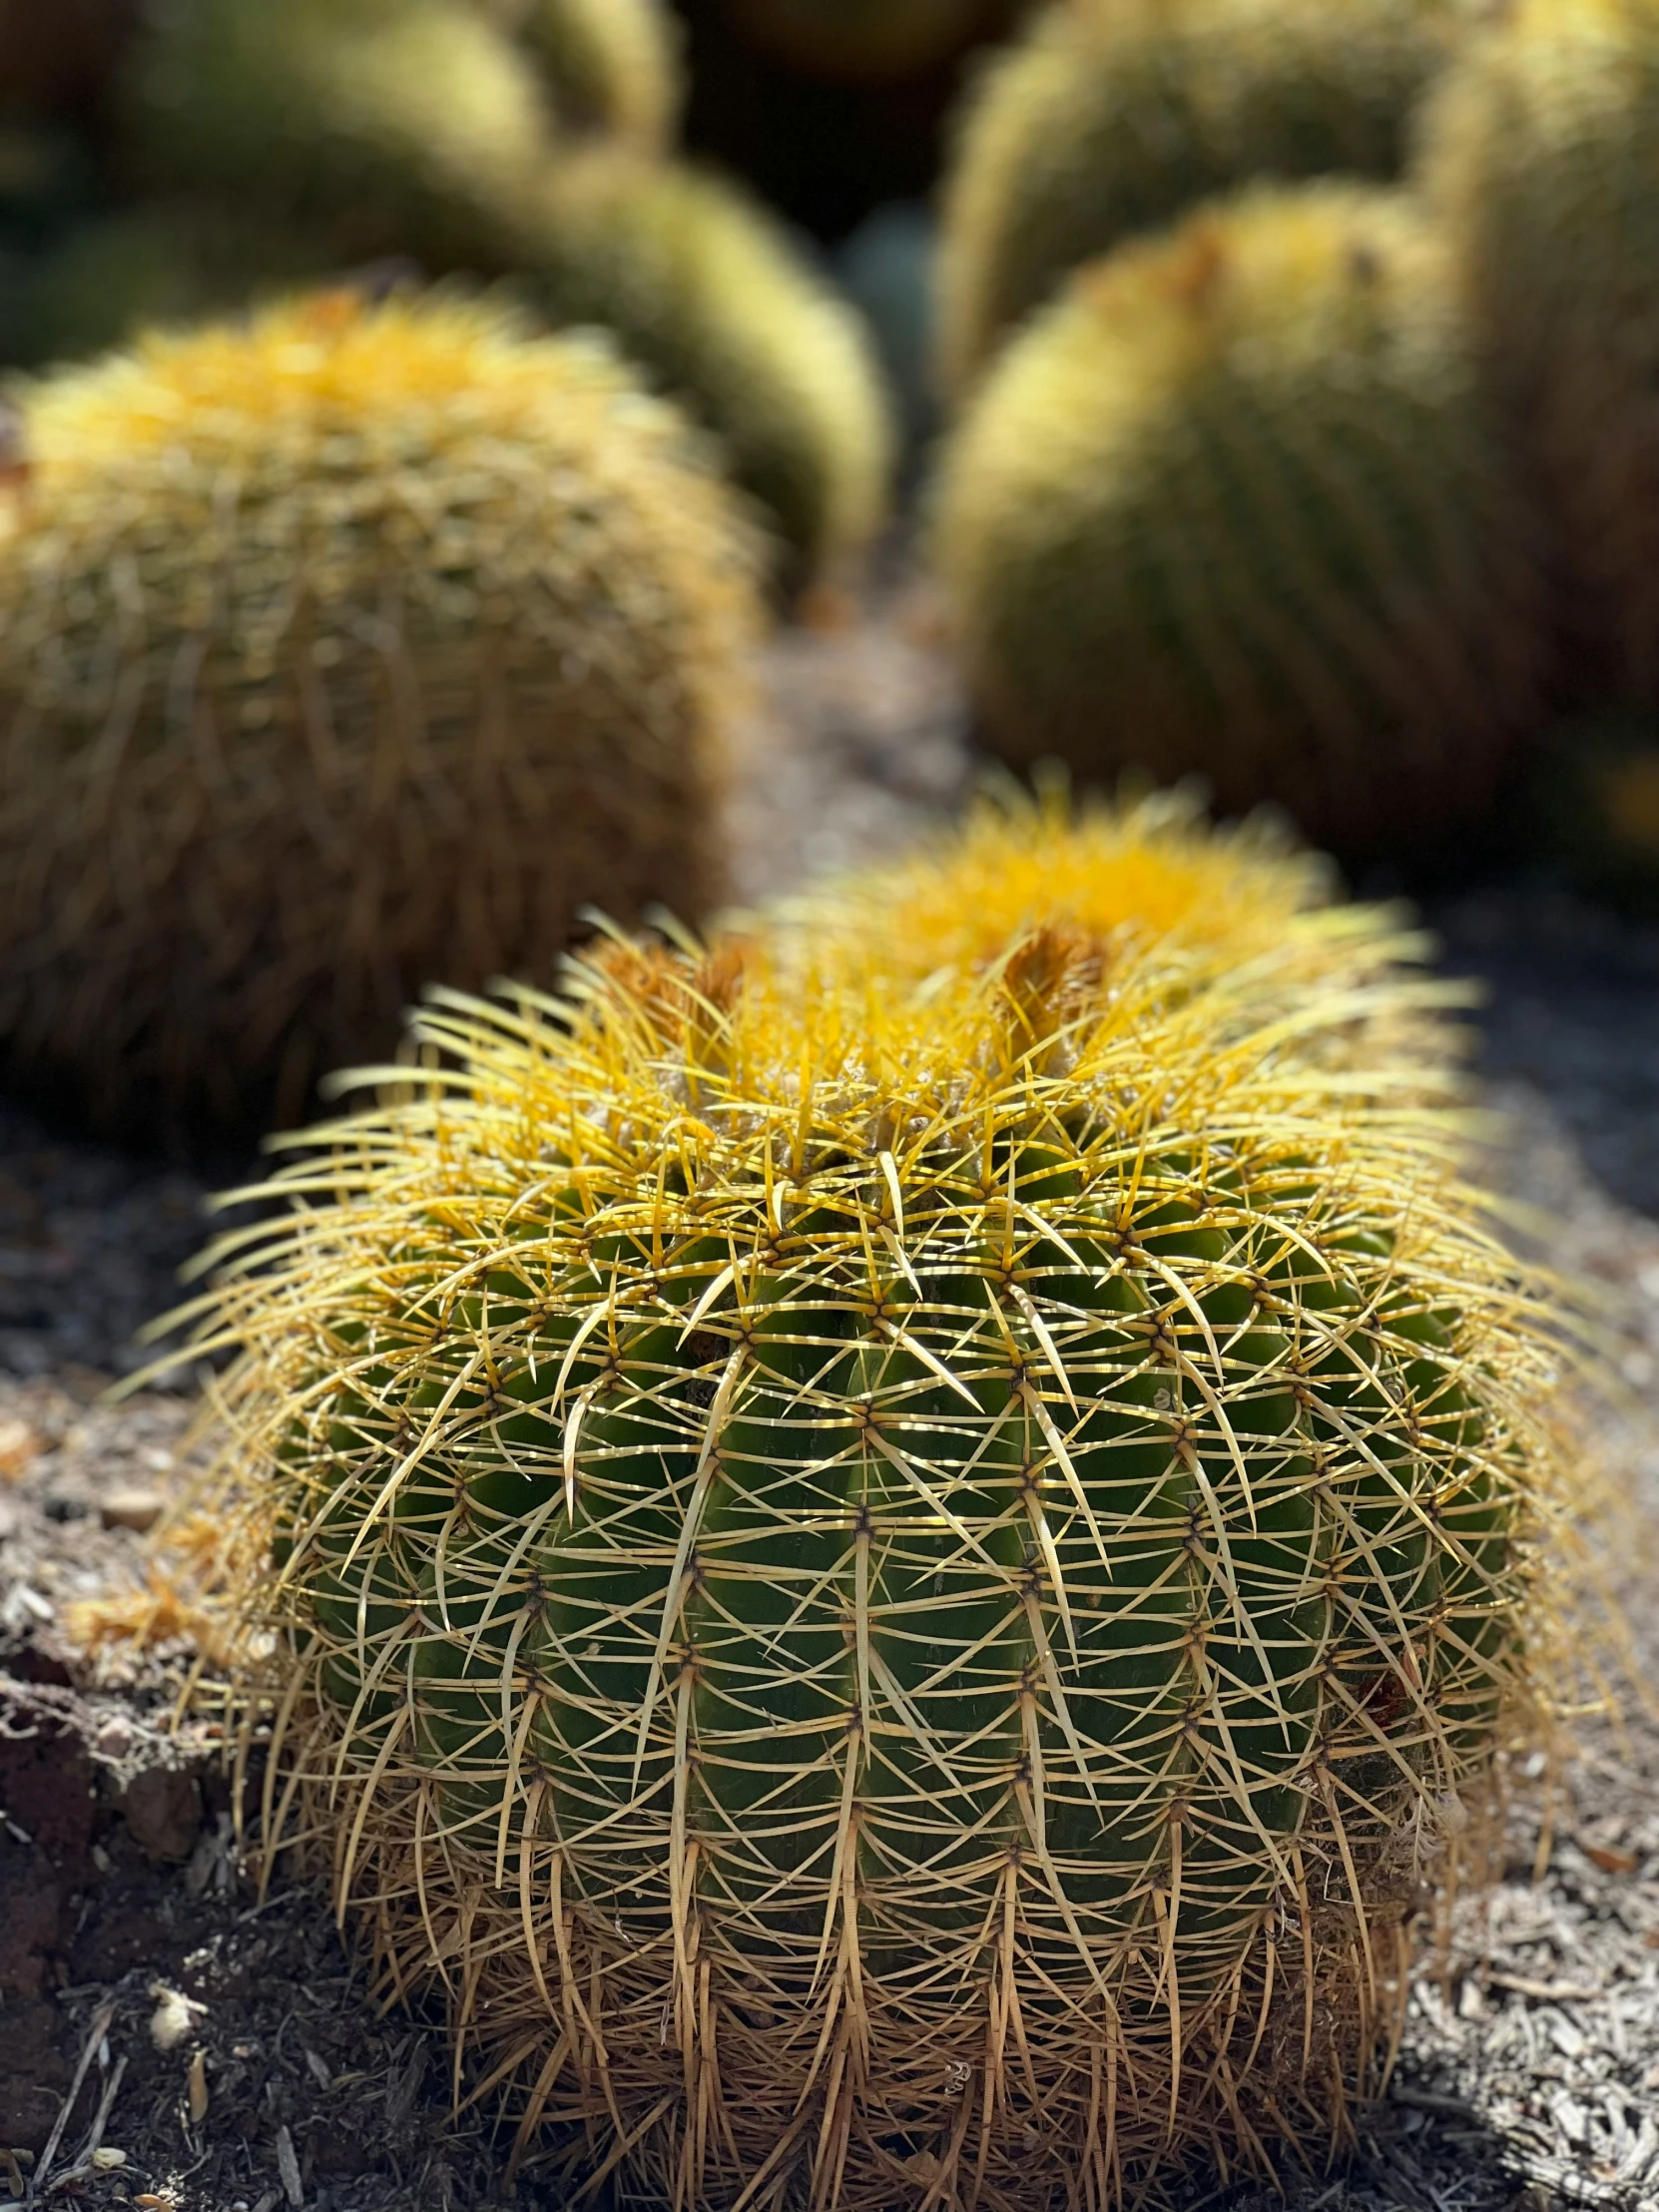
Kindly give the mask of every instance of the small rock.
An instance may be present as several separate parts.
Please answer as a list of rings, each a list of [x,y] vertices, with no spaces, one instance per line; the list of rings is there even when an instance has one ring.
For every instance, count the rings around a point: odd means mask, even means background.
[[[105,1529],[125,1529],[141,1534],[149,1532],[161,1517],[165,1501],[155,1490],[137,1487],[122,1487],[108,1492],[100,1501],[100,1518]]]
[[[200,1788],[193,1774],[174,1769],[153,1769],[135,1777],[121,1798],[121,1809],[134,1840],[150,1859],[176,1863],[190,1860],[202,1822],[203,1810]]]
[[[135,1735],[131,1721],[122,1715],[112,1714],[101,1722],[92,1739],[92,1748],[98,1756],[115,1762],[124,1758],[132,1748]]]

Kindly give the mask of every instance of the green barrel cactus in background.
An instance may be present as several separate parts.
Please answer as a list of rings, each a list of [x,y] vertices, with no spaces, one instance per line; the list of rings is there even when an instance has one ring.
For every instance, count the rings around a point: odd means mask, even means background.
[[[780,543],[785,588],[799,585],[865,545],[883,518],[893,442],[888,405],[869,342],[853,310],[807,262],[782,227],[736,187],[682,164],[650,164],[604,150],[558,164],[517,250],[523,290],[535,309],[557,324],[592,323],[606,328],[651,382],[714,434],[731,476],[751,497]]]
[[[1473,42],[1426,112],[1419,166],[1420,186],[1451,244],[1486,375],[1547,501],[1557,537],[1575,692],[1593,705],[1612,698],[1647,709],[1659,704],[1659,10],[1653,0],[1516,0]]]
[[[678,25],[667,0],[479,0],[489,13],[515,36],[542,73],[560,125],[575,131],[601,131],[647,152],[664,151],[673,136],[683,97]]]
[[[0,1045],[9,1082],[66,1099],[93,1121],[155,1140],[250,1133],[306,1111],[327,1068],[393,1048],[403,1002],[428,977],[479,987],[504,969],[551,977],[583,902],[599,897],[636,915],[659,896],[697,913],[722,892],[720,799],[728,722],[746,696],[745,654],[760,623],[753,535],[677,416],[593,344],[532,336],[498,308],[438,295],[384,301],[340,288],[282,303],[246,320],[161,337],[22,393],[28,493],[0,510]]]
[[[946,191],[941,266],[940,342],[944,380],[959,393],[1014,326],[1053,295],[1070,272],[1135,233],[1161,228],[1200,200],[1267,178],[1289,181],[1332,173],[1388,181],[1403,168],[1412,107],[1445,58],[1461,9],[1453,0],[1061,0],[986,73],[963,112]]]
[[[5,312],[9,357],[28,367],[92,358],[150,328],[188,324],[246,307],[252,299],[293,289],[327,276],[327,256],[313,241],[269,222],[244,220],[235,210],[183,196],[135,205],[76,224],[46,255],[17,271]]]
[[[1564,1362],[1553,1310],[1483,1230],[1417,1068],[1355,1045],[1356,976],[1387,993],[1383,923],[1298,920],[1293,868],[1229,842],[1218,870],[1250,920],[1327,951],[1294,1019],[1215,928],[1199,988],[1190,931],[1135,916],[1135,887],[1182,862],[1145,822],[1117,839],[1117,925],[1040,909],[989,958],[915,974],[871,951],[865,917],[882,884],[698,950],[609,943],[577,968],[570,998],[437,1002],[416,1024],[427,1058],[400,1094],[311,1139],[266,1191],[293,1208],[226,1258],[202,1341],[241,1353],[220,1393],[230,1440],[205,1496],[243,1551],[243,1632],[279,1705],[268,1813],[332,1839],[338,1903],[373,1935],[389,1989],[443,1983],[480,2082],[517,2091],[523,2148],[696,2209],[761,2201],[840,2207],[1113,2205],[1206,2153],[1258,2173],[1287,2132],[1323,2151],[1342,2135],[1345,2096],[1374,2086],[1404,1996],[1407,1923],[1552,1664],[1539,1544],[1560,1504],[1561,1457],[1550,1415]]]
[[[931,540],[991,741],[1016,766],[1056,753],[1087,781],[1141,767],[1159,781],[1200,773],[1227,814],[1273,800],[1316,841],[1348,855],[1423,852],[1484,813],[1543,710],[1549,631],[1535,517],[1515,481],[1479,380],[1438,238],[1403,198],[1362,186],[1263,189],[1198,211],[1168,238],[1134,244],[1079,275],[1068,293],[1009,346],[944,449]]]
[[[185,0],[158,20],[130,65],[132,126],[142,163],[161,188],[226,195],[242,209],[307,232],[340,263],[397,254],[414,257],[429,273],[500,270],[504,214],[534,188],[554,141],[553,115],[529,60],[483,13],[459,0]]]

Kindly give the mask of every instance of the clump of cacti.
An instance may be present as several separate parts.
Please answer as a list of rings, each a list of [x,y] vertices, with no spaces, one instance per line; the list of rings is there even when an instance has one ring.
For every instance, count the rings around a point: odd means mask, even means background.
[[[683,96],[677,30],[666,0],[482,0],[488,10],[513,33],[543,74],[559,124],[578,131],[601,131],[646,151],[661,151],[672,137]]]
[[[553,141],[553,119],[531,64],[502,29],[462,0],[186,0],[158,18],[133,64],[133,127],[150,173],[164,185],[231,197],[237,206],[310,233],[341,263],[394,253],[412,256],[431,272],[500,269],[504,215],[535,187]]]
[[[729,11],[751,37],[794,67],[826,78],[874,81],[906,75],[942,63],[1009,12],[1005,0],[725,0]]]
[[[785,549],[788,582],[800,582],[866,542],[882,518],[892,431],[871,350],[855,315],[804,260],[782,228],[735,187],[680,164],[647,164],[616,153],[597,152],[558,164],[518,248],[523,288],[535,308],[556,322],[602,324],[650,379],[715,434],[730,473],[761,509]]]
[[[1489,805],[1514,744],[1536,725],[1545,645],[1531,514],[1515,487],[1481,392],[1437,238],[1402,198],[1364,187],[1328,185],[1257,192],[1198,211],[1170,236],[1129,246],[1079,276],[1068,294],[1010,344],[945,450],[932,527],[933,548],[993,743],[1019,765],[1056,753],[1091,780],[1140,766],[1160,781],[1199,772],[1226,813],[1276,801],[1317,840],[1350,854],[1430,847]]]
[[[1260,179],[1296,180],[1334,172],[1385,181],[1402,168],[1412,106],[1444,58],[1459,0],[1061,0],[984,77],[963,115],[946,192],[941,269],[940,347],[944,378],[959,390],[989,357],[1008,330],[1057,291],[1068,273],[1132,234],[1161,227],[1200,200]]]
[[[822,916],[682,950],[613,942],[579,966],[568,1001],[446,1002],[420,1019],[421,1071],[401,1094],[311,1141],[285,1174],[293,1211],[227,1257],[203,1341],[242,1353],[220,1395],[232,1438],[208,1498],[250,1561],[242,1620],[277,1671],[266,1849],[296,1804],[305,1833],[332,1835],[338,1902],[372,1932],[393,1989],[442,1983],[484,2080],[518,2089],[524,2143],[680,2204],[1108,2206],[1201,2152],[1258,2171],[1277,2137],[1341,2138],[1345,2095],[1376,2082],[1404,1999],[1407,1924],[1551,1660],[1536,1544],[1557,1506],[1557,1326],[1457,1181],[1417,1071],[1339,1049],[1356,1009],[1341,957],[1303,994],[1297,1031],[1217,949],[1199,990],[1178,914],[1132,922],[1156,824],[1119,837],[1116,891],[1083,888],[998,947],[916,980],[925,952],[867,943],[881,881]],[[1214,883],[1251,943],[1296,920],[1281,863],[1227,844]],[[890,883],[898,913],[951,886],[949,853]],[[1387,964],[1378,917],[1349,919],[1354,971]]]
[[[591,343],[530,337],[497,308],[439,296],[381,303],[339,289],[137,348],[23,394],[27,490],[7,508],[0,545],[0,1044],[11,1081],[63,1089],[97,1120],[149,1135],[304,1113],[318,1072],[390,1050],[402,1005],[427,977],[477,987],[502,970],[550,975],[585,900],[638,911],[655,896],[698,911],[720,887],[718,797],[724,729],[757,613],[752,537],[677,416]]]
[[[1659,7],[1654,0],[1516,0],[1471,44],[1427,111],[1420,167],[1423,189],[1450,239],[1489,380],[1507,409],[1517,446],[1539,476],[1559,535],[1567,618],[1585,692],[1614,690],[1638,705],[1659,705],[1659,435],[1653,396],[1659,364],[1659,196],[1644,183],[1659,167]]]

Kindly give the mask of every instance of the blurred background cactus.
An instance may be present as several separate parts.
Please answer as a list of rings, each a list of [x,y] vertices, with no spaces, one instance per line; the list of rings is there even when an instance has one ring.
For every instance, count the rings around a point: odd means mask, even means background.
[[[187,0],[162,16],[136,58],[131,95],[139,159],[162,187],[220,194],[310,236],[339,263],[405,252],[433,272],[499,267],[502,212],[532,190],[551,149],[556,121],[527,57],[478,10],[453,0]]]
[[[1446,58],[1459,18],[1456,0],[1059,0],[983,78],[961,119],[945,198],[940,370],[952,388],[963,388],[1013,327],[1054,293],[1069,273],[1137,232],[1161,228],[1197,201],[1261,179],[1297,180],[1332,173],[1388,181],[1404,167],[1408,123],[1419,95]]]
[[[1422,1890],[1470,1863],[1496,1755],[1547,1697],[1554,1627],[1536,1548],[1566,1501],[1550,1410],[1562,1364],[1555,1311],[1486,1237],[1409,1070],[1340,1048],[1320,1080],[1318,1035],[1351,1031],[1354,968],[1388,993],[1386,924],[1351,916],[1302,1010],[1303,1057],[1216,934],[1209,989],[1189,994],[1181,936],[1135,910],[1158,836],[1122,835],[1116,944],[1060,903],[930,990],[895,975],[859,916],[928,893],[921,869],[853,889],[850,917],[679,951],[613,945],[580,969],[569,1006],[453,1004],[422,1019],[433,1079],[300,1153],[291,1214],[232,1257],[203,1341],[243,1355],[224,1391],[233,1438],[206,1496],[251,1563],[241,1617],[284,1655],[270,1796],[331,1842],[336,1888],[402,1991],[444,1979],[453,2023],[562,2178],[624,2162],[628,2184],[692,2208],[732,2205],[770,2181],[780,2201],[920,2204],[967,2187],[1003,2209],[1063,2202],[1080,2169],[1101,2205],[1216,2156],[1249,2174],[1290,2136],[1324,2160],[1403,2017],[1405,1928]],[[1295,869],[1224,846],[1212,892],[1260,942],[1258,902],[1297,932]],[[972,876],[947,852],[932,864],[941,919]]]
[[[1532,524],[1481,396],[1438,240],[1404,199],[1365,187],[1324,185],[1254,192],[1198,211],[1169,237],[1129,247],[1092,269],[1012,343],[975,397],[945,456],[931,534],[963,655],[998,750],[1017,765],[1057,752],[1092,782],[1138,767],[1160,781],[1201,772],[1227,813],[1275,800],[1315,838],[1349,855],[1431,848],[1490,809],[1512,752],[1544,718],[1544,604]]]
[[[13,279],[0,302],[0,345],[23,364],[89,355],[142,327],[239,306],[333,272],[513,278],[544,320],[606,327],[649,384],[686,406],[764,519],[778,547],[778,582],[786,595],[864,546],[884,516],[892,437],[886,398],[859,319],[794,237],[738,187],[668,161],[683,94],[680,30],[661,0],[179,0],[146,16],[122,63],[113,135],[101,162],[71,139],[8,138],[0,100],[0,255],[14,236]]]
[[[665,150],[676,131],[684,96],[678,22],[666,0],[478,0],[515,37],[545,78],[555,113],[568,131],[604,132],[649,154]]]
[[[887,405],[868,342],[846,304],[799,258],[773,217],[736,188],[681,164],[646,165],[625,154],[602,152],[560,164],[520,242],[521,290],[554,323],[603,324],[650,378],[714,433],[734,479],[752,497],[779,537],[785,586],[800,584],[867,544],[883,516],[891,458]]]
[[[1490,384],[1507,412],[1518,452],[1542,489],[1556,531],[1563,620],[1574,653],[1573,690],[1645,707],[1659,706],[1659,7],[1651,0],[1516,0],[1475,39],[1427,112],[1420,166],[1422,188],[1451,244]]]
[[[51,378],[24,395],[29,496],[0,541],[0,1031],[10,1080],[150,1137],[246,1132],[309,1111],[318,1074],[392,1049],[403,1004],[429,979],[476,985],[503,970],[550,978],[584,900],[635,913],[655,897],[695,914],[719,894],[722,754],[755,622],[751,535],[676,417],[590,344],[528,336],[493,310],[457,299],[367,301],[340,288]]]

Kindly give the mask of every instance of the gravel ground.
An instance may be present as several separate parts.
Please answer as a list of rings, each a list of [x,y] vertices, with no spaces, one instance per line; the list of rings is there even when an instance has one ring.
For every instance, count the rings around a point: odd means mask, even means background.
[[[484,2118],[454,2119],[441,2037],[432,2021],[378,2013],[353,1975],[321,1901],[298,1889],[261,1901],[242,1884],[230,1845],[232,1809],[211,1726],[170,1729],[162,1667],[143,1677],[75,1655],[63,1632],[67,1610],[92,1593],[127,1587],[144,1603],[143,1532],[178,1482],[195,1379],[186,1368],[112,1407],[102,1392],[145,1361],[133,1333],[174,1301],[176,1271],[201,1239],[203,1187],[189,1176],[60,1139],[0,1104],[0,2212],[14,2205],[130,2205],[166,2212],[481,2212],[499,2201],[501,2162]],[[1536,1806],[1514,1814],[1505,1879],[1486,1906],[1462,1911],[1447,1955],[1424,1961],[1391,2096],[1362,2111],[1347,2163],[1285,2179],[1292,2212],[1546,2212],[1554,2204],[1659,2209],[1659,1725],[1635,1707],[1622,1730],[1588,1729],[1541,1856]],[[1484,979],[1481,1077],[1506,1126],[1492,1153],[1493,1176],[1552,1222],[1540,1241],[1609,1290],[1632,1393],[1616,1442],[1647,1528],[1659,1527],[1659,941],[1536,887],[1484,890],[1433,909],[1448,967]],[[773,651],[768,705],[743,740],[735,815],[746,900],[895,848],[955,806],[974,778],[962,707],[934,647],[935,621],[924,596],[897,590],[870,621],[792,634]],[[1624,1565],[1633,1616],[1659,1661],[1658,1579],[1635,1542]],[[1282,2200],[1237,2188],[1204,2199],[1259,2212]],[[513,2201],[537,2212],[533,2177]]]

